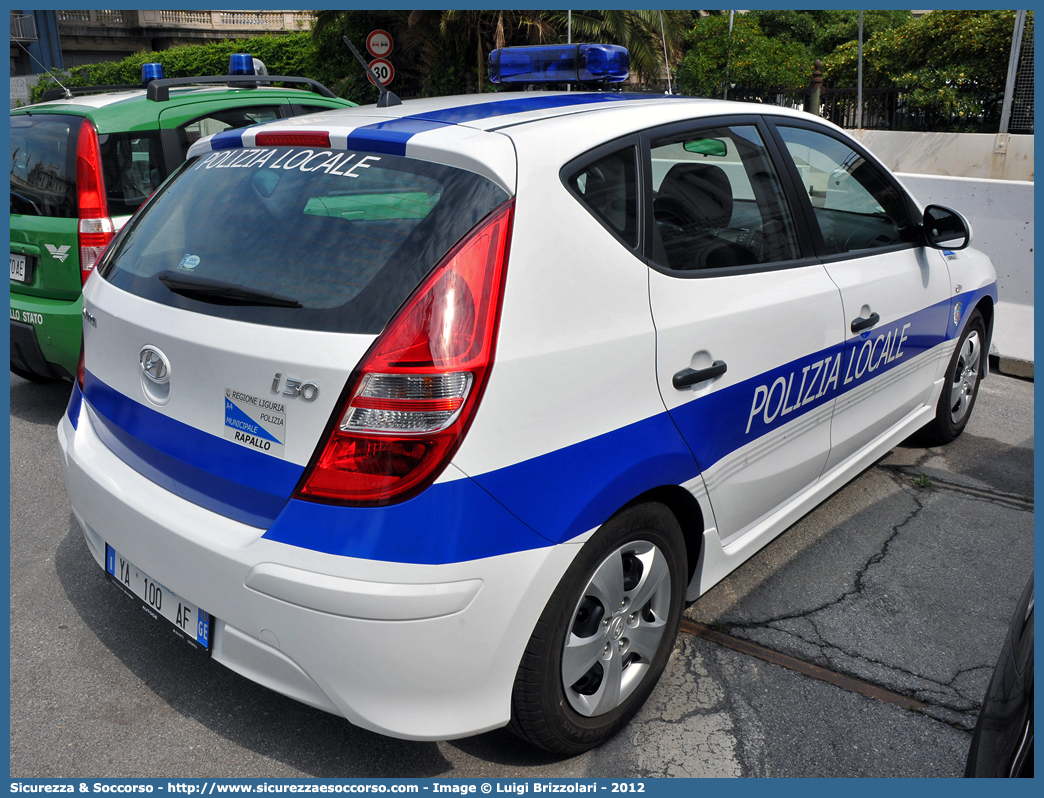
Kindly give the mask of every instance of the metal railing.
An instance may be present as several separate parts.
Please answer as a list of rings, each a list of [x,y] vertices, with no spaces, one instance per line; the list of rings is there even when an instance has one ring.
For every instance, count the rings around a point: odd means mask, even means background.
[[[32,15],[22,15],[10,14],[11,37],[16,40],[27,41],[36,41],[38,37],[36,26],[35,19]]]
[[[1034,133],[1034,17],[1028,16],[1025,23],[1018,67],[1014,83],[1013,102],[1009,124],[1009,133]]]
[[[212,20],[211,12],[201,11],[162,10],[157,12],[161,22],[171,25],[182,25],[209,24]]]
[[[91,20],[90,11],[86,10],[59,10],[57,13],[58,23],[89,23]]]
[[[100,10],[94,12],[99,23],[110,25],[115,24],[120,25],[125,24],[126,20],[125,11],[121,10]]]
[[[173,27],[219,29],[236,29],[251,28],[270,31],[305,30],[311,28],[312,16],[309,12],[293,11],[216,11],[167,9],[163,10],[136,11],[112,10],[59,10],[57,14],[59,24],[64,25],[99,27]]]
[[[966,91],[959,94],[958,110],[948,111],[913,103],[911,90],[903,88],[863,89],[862,127],[866,129],[931,132],[942,131],[990,133],[998,130],[1004,93],[992,91]],[[831,88],[823,87],[820,116],[846,128],[854,128],[856,119],[856,88]]]
[[[283,15],[280,13],[252,12],[239,12],[229,11],[220,13],[220,24],[234,26],[249,26],[253,25],[268,26],[281,25],[283,21]]]

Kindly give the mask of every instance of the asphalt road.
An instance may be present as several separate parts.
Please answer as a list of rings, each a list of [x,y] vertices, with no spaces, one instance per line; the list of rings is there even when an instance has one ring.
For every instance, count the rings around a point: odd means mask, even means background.
[[[16,777],[176,777],[807,776],[960,776],[972,727],[1012,611],[1033,564],[1033,384],[993,374],[983,383],[975,414],[961,439],[939,450],[903,443],[687,609],[688,620],[922,702],[924,709],[909,710],[799,673],[700,637],[682,633],[665,676],[638,718],[611,742],[578,758],[560,759],[532,749],[503,730],[449,743],[415,743],[384,738],[263,689],[193,652],[113,588],[93,561],[71,514],[62,483],[55,427],[65,409],[68,386],[31,384],[11,375],[11,776]]]

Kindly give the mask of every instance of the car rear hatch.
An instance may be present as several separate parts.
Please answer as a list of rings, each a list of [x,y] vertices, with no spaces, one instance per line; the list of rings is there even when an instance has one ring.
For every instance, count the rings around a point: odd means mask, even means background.
[[[24,279],[16,275],[12,257],[12,287],[15,292],[52,299],[73,301],[80,295],[83,277],[112,236],[159,185],[163,176],[158,130],[127,132],[110,129],[78,114],[52,112],[13,114],[11,118],[11,253],[27,255]]]
[[[77,230],[76,159],[78,135],[83,119],[79,116],[51,114],[19,114],[10,117],[11,168],[10,173],[10,250],[12,257],[11,288],[12,292],[56,299],[74,300],[79,294],[81,287],[77,254]]]
[[[270,138],[269,144],[212,151],[189,160],[122,232],[85,288],[85,400],[93,428],[115,454],[158,484],[198,504],[252,526],[267,528],[289,499],[321,443],[329,438],[333,416],[343,414],[345,388],[361,359],[407,299],[441,261],[510,198],[505,188],[473,171],[389,153],[329,146],[329,137]]]

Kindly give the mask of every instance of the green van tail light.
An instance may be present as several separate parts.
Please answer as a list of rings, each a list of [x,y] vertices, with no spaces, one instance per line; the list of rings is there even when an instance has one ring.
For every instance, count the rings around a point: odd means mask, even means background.
[[[92,123],[85,119],[80,128],[77,145],[76,176],[78,211],[78,236],[81,284],[85,283],[99,258],[114,236],[114,226],[108,212],[100,155],[98,136]]]

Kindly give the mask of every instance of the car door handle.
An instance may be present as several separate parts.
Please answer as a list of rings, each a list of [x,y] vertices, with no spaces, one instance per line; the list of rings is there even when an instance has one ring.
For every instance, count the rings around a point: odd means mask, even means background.
[[[861,331],[872,327],[880,321],[880,315],[874,311],[870,316],[865,318],[861,317],[854,319],[851,323],[851,329],[852,333],[857,333]]]
[[[727,370],[727,364],[723,361],[715,361],[710,367],[702,369],[685,369],[675,374],[672,381],[675,388],[680,390],[693,385],[725,374]]]

